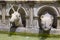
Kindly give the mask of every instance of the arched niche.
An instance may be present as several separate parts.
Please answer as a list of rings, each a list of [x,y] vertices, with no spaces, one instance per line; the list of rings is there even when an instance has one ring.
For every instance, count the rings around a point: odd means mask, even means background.
[[[23,7],[20,7],[21,8],[17,11],[21,14],[22,22],[23,26],[26,27],[26,17],[25,19],[26,13]],[[12,10],[12,7],[9,12],[10,18],[11,16],[11,14],[15,12]],[[18,6],[15,6],[15,4],[13,7],[16,12],[18,8]]]
[[[41,27],[41,18],[40,20],[41,15],[43,15],[46,11],[54,17],[52,26],[53,28],[57,28],[57,16],[59,16],[58,12],[56,8],[52,6],[50,6],[44,5],[46,6],[42,6],[39,8],[38,15],[38,22],[40,29]]]
[[[18,12],[21,14],[22,22],[24,26],[25,28],[26,26],[26,16],[25,18],[26,14],[23,8],[21,7]]]

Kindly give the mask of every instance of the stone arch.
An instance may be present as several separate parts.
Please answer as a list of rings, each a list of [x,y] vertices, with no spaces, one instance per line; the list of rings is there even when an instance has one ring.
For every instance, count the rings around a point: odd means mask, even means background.
[[[26,26],[26,13],[24,8],[22,7],[21,7],[18,12],[21,14],[22,22],[24,26],[25,28]]]
[[[59,14],[56,8],[52,6],[44,5],[45,6],[41,6],[39,9],[38,14],[38,22],[40,29],[41,27],[41,19],[40,18],[43,13],[44,15],[44,11],[45,13],[46,11],[50,13],[48,14],[50,14],[54,17],[52,26],[53,28],[57,28],[57,16],[59,16]]]
[[[25,15],[26,17],[26,12],[24,8],[22,7],[17,11],[21,14],[22,22],[23,26],[26,27],[26,20]],[[11,9],[13,8],[10,8],[9,13],[9,14],[11,18],[11,14],[15,12]],[[13,7],[16,12],[18,8],[19,7],[14,5]]]

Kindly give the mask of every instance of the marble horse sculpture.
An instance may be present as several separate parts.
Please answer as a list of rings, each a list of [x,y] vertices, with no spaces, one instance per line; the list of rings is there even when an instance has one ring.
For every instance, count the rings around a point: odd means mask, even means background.
[[[51,29],[53,23],[53,19],[54,19],[52,15],[51,16],[48,12],[43,15],[41,15],[41,26],[42,30],[44,33],[48,31],[48,33]]]
[[[20,13],[18,13],[19,7],[16,12],[12,6],[12,10],[15,12],[11,14],[10,23],[11,24],[10,31],[10,35],[16,31],[17,27],[23,27],[23,26]]]

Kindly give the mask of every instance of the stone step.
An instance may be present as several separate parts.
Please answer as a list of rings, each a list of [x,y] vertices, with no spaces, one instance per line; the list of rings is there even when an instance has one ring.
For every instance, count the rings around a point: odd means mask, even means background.
[[[39,28],[30,28],[18,27],[16,30],[16,32],[21,32],[32,33],[39,33]],[[60,29],[56,29],[52,28],[50,32],[50,34],[60,34]],[[0,31],[8,31],[9,32],[10,31],[10,27],[5,27],[1,26],[3,27],[0,26]]]

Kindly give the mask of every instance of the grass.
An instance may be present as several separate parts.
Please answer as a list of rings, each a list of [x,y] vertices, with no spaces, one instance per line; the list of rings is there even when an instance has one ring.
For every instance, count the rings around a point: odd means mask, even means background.
[[[8,36],[9,32],[4,31],[0,31],[0,40],[60,40],[60,35],[52,35],[54,34],[48,35],[47,39],[46,37],[43,37],[43,35],[44,34],[37,35],[39,34],[27,33],[23,32],[25,33],[15,33],[11,36]],[[44,35],[45,36],[46,36],[46,34]]]
[[[16,35],[25,36],[36,37],[45,36],[46,38],[46,35],[49,37],[59,38],[58,37],[60,38],[60,35],[58,34],[56,35],[52,34],[48,35],[46,34],[42,34],[32,33],[20,32],[16,32],[12,35]],[[9,32],[5,31],[0,31],[0,34],[9,34]]]
[[[16,35],[8,36],[8,34],[1,34],[0,32],[0,40],[60,40],[59,36],[58,38],[50,37],[45,38],[37,37],[28,36],[24,36]]]

